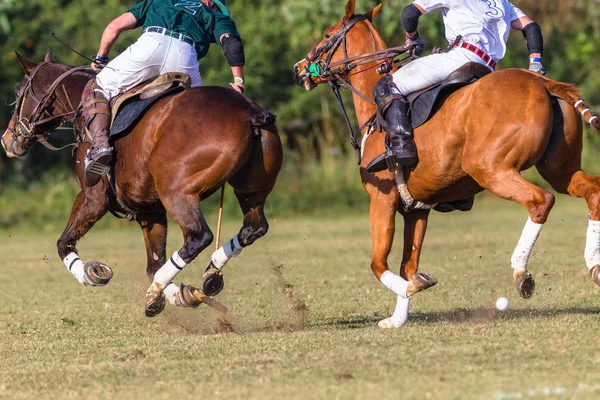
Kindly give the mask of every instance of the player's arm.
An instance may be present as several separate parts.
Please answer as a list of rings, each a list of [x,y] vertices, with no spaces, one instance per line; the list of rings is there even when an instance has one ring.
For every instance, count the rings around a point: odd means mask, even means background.
[[[526,16],[521,16],[511,22],[511,28],[522,31],[529,53],[529,58],[530,62],[529,66],[529,70],[545,75],[546,71],[542,65],[543,45],[543,38],[540,26],[533,20]]]
[[[405,47],[416,46],[414,49],[414,53],[418,55],[424,51],[425,43],[423,38],[418,34],[418,20],[420,16],[426,13],[426,10],[421,6],[415,2],[413,2],[404,8],[401,17],[401,23],[406,32],[406,36]]]
[[[137,20],[131,12],[126,12],[109,23],[103,32],[96,60],[102,63],[108,63],[108,55],[111,48],[119,36],[121,32],[135,28],[137,23]],[[94,70],[98,70],[98,63],[92,63],[91,65]]]
[[[213,34],[213,40],[218,43],[222,47],[224,55],[231,68],[234,81],[230,85],[231,88],[239,92],[243,92],[245,87],[244,84],[244,74],[245,56],[244,47],[241,39],[234,22],[231,18],[223,14],[218,14],[215,24]]]

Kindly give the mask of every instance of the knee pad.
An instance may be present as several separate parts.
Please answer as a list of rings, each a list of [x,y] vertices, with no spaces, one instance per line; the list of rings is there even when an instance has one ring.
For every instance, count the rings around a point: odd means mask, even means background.
[[[392,90],[391,85],[393,85],[393,78],[391,74],[387,74],[379,80],[374,87],[373,92],[374,94],[375,102],[379,105],[380,102],[391,95],[392,95]]]

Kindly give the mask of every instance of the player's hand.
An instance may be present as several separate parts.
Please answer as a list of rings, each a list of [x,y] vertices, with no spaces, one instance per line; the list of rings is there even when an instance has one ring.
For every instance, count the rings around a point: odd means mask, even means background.
[[[530,59],[529,69],[530,71],[541,74],[541,75],[545,75],[547,71],[546,70],[543,66],[541,62],[541,58]]]
[[[229,84],[230,88],[240,93],[244,93],[245,87],[243,78],[239,77],[235,76],[237,77],[234,77],[234,82]]]
[[[107,57],[106,57],[97,56],[93,58],[93,62],[90,64],[92,69],[97,73],[101,71],[104,67],[109,62],[109,58]]]
[[[424,38],[420,37],[418,30],[412,38],[408,36],[408,33],[406,36],[405,47],[415,46],[412,51],[415,55],[421,55],[424,51],[425,47],[425,43]]]

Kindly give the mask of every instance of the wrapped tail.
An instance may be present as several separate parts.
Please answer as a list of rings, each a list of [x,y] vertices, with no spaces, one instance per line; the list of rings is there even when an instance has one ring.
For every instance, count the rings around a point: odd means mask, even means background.
[[[250,113],[251,117],[252,125],[257,128],[265,128],[274,125],[276,121],[276,116],[270,112],[264,109],[257,103],[253,100],[246,96],[244,97],[250,106]]]
[[[573,106],[582,115],[583,119],[591,125],[595,129],[600,131],[600,118],[593,112],[585,101],[580,96],[576,87],[573,85],[555,81],[544,77],[545,84],[549,93],[562,99]]]

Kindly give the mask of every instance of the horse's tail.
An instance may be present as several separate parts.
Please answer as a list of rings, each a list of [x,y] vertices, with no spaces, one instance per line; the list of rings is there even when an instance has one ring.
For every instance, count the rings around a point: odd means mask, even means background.
[[[246,96],[244,96],[246,100],[250,106],[250,113],[251,117],[252,125],[257,128],[264,128],[275,125],[276,120],[276,116],[270,112],[264,109],[257,103],[253,100]]]
[[[593,128],[600,131],[600,117],[593,112],[587,104],[580,96],[577,89],[574,85],[555,81],[544,77],[546,87],[550,94],[560,98],[567,102],[568,104],[572,105]]]

